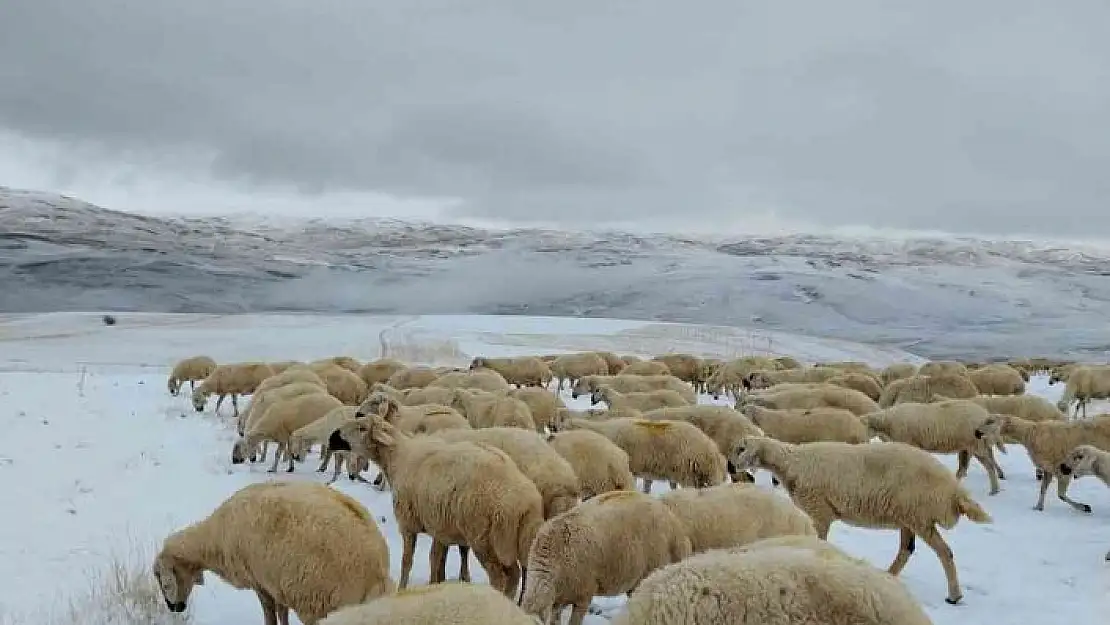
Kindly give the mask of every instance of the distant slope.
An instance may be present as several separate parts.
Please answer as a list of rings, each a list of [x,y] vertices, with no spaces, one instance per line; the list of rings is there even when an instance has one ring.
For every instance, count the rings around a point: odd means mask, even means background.
[[[1037,354],[1105,358],[1110,344],[1110,252],[1042,245],[1033,242],[962,239],[844,239],[807,235],[715,241],[609,232],[587,233],[529,229],[494,231],[458,226],[376,220],[333,222],[310,220],[268,225],[244,219],[152,218],[108,210],[72,198],[0,187],[0,312],[74,311],[103,309],[160,312],[358,312],[384,314],[510,314],[626,318],[754,327],[904,347],[928,357],[1001,356]]]

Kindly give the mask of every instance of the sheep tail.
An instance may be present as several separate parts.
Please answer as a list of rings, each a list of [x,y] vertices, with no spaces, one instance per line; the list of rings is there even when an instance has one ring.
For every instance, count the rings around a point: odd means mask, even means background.
[[[528,563],[530,550],[543,520],[542,515],[536,515],[528,512],[522,516],[517,536],[518,546],[518,552],[517,561],[521,570],[521,581],[520,592],[517,603],[518,607],[522,603],[527,582]]]
[[[956,495],[955,507],[958,513],[966,517],[973,522],[983,524],[992,523],[994,519],[966,492],[961,489]]]

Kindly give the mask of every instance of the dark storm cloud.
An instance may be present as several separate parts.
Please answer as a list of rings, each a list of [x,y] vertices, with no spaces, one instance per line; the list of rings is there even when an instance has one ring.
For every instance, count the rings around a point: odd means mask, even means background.
[[[176,152],[210,154],[212,176],[241,185],[281,182],[307,192],[367,190],[401,195],[463,197],[467,214],[509,220],[653,220],[676,225],[772,210],[783,218],[828,225],[849,224],[961,231],[1110,234],[1110,130],[1110,3],[1078,0],[1065,3],[988,0],[974,3],[806,2],[521,1],[179,0],[9,0],[0,9],[0,126],[27,137],[96,148],[115,158],[144,159]]]

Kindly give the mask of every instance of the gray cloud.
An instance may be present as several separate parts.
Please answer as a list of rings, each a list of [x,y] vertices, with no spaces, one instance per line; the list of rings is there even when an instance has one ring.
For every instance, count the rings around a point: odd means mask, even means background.
[[[772,213],[784,219],[823,225],[860,224],[893,228],[1094,236],[1110,234],[1110,42],[1110,5],[1100,0],[897,3],[874,1],[779,3],[734,0],[585,2],[292,0],[142,0],[13,0],[0,5],[0,127],[29,138],[80,145],[111,158],[148,160],[176,153],[210,154],[211,176],[240,185],[284,183],[305,193],[373,191],[403,196],[457,197],[466,216],[567,222],[640,220],[674,227]]]

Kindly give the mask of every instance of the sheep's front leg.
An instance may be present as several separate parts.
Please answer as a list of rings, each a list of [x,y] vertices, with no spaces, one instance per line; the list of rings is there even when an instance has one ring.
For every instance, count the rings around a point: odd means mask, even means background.
[[[328,464],[334,453],[326,443],[321,447],[321,462],[316,471],[322,473],[326,471]]]
[[[217,400],[214,410],[214,414],[218,414],[220,407],[226,396],[223,394],[219,394]]]
[[[290,473],[294,472],[294,455],[291,448],[288,444],[279,444],[288,460],[288,466],[286,471]]]
[[[282,456],[281,451],[281,446],[279,443],[276,451],[275,451],[272,465],[268,470],[269,473],[277,473],[277,468]]]
[[[952,605],[958,604],[962,598],[962,591],[959,584],[957,571],[952,551],[950,547],[938,531],[934,525],[921,534],[922,539],[932,548],[941,562],[948,583],[948,594],[945,601]]]
[[[276,604],[272,596],[265,592],[259,589],[255,589],[256,595],[260,603],[263,613],[264,621],[264,625],[277,625]]]
[[[238,418],[239,414],[238,406],[237,401],[238,395],[234,393],[231,396],[231,400],[233,407],[233,417]]]
[[[460,563],[458,576],[460,581],[467,582],[471,581],[469,566],[469,559],[470,549],[468,545],[457,545],[458,555],[459,553]]]
[[[1091,513],[1092,509],[1090,505],[1085,503],[1079,502],[1070,498],[1067,494],[1068,488],[1072,479],[1070,475],[1059,475],[1057,478],[1057,494],[1058,498],[1071,506],[1078,511],[1086,513]]]
[[[966,451],[958,451],[958,465],[956,473],[956,479],[959,480],[966,478],[969,469],[970,461],[970,454]]]
[[[576,603],[572,607],[571,615],[567,625],[582,625],[583,621],[590,607],[588,603],[586,604]]]
[[[415,532],[402,531],[402,546],[403,550],[401,568],[401,577],[398,586],[398,590],[404,590],[408,585],[413,564],[417,535]]]
[[[448,549],[448,545],[434,539],[429,554],[429,584],[443,583],[446,576],[446,562]]]
[[[1000,490],[999,478],[997,470],[997,466],[993,458],[989,457],[990,451],[988,447],[987,452],[988,456],[981,453],[974,454],[975,459],[982,464],[988,475],[990,486],[989,495],[996,495]]]
[[[900,528],[900,541],[899,550],[895,558],[888,569],[888,573],[894,576],[898,576],[908,562],[915,549],[915,533],[905,528]]]
[[[278,604],[276,609],[277,615],[278,625],[289,625],[289,614],[290,608],[284,605]]]
[[[1042,511],[1044,510],[1044,504],[1047,491],[1053,479],[1054,475],[1052,471],[1046,470],[1043,472],[1044,476],[1040,483],[1039,495],[1038,500],[1034,507],[1035,510]]]
[[[343,464],[343,459],[337,451],[335,456],[335,460],[333,473],[329,480],[327,480],[326,484],[331,484],[335,482],[338,478],[341,468]]]

